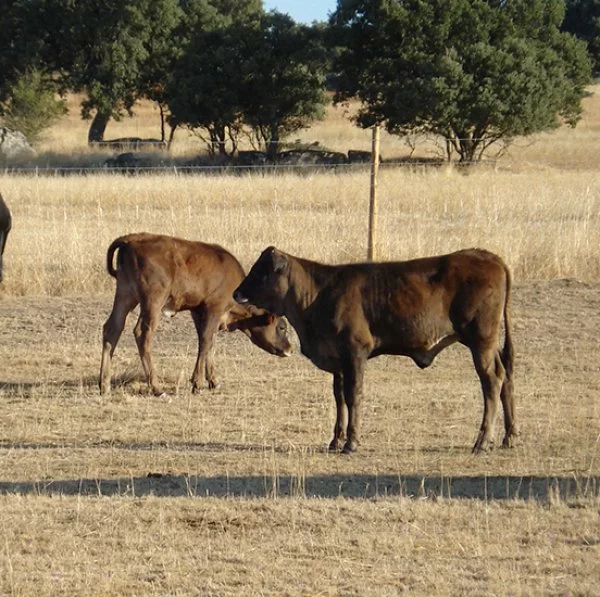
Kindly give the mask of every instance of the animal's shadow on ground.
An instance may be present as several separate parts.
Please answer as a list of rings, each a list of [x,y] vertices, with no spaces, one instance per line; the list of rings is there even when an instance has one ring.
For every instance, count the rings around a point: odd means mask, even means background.
[[[77,390],[82,389],[87,392],[101,396],[99,388],[99,375],[88,375],[70,379],[63,379],[49,384],[45,382],[26,382],[0,381],[0,389],[19,398],[32,396],[39,390],[44,390],[49,387],[56,387],[63,391],[68,390]],[[154,397],[148,386],[146,375],[141,371],[136,370],[111,376],[111,392],[118,396],[120,391],[127,394]],[[159,380],[159,386],[165,391],[161,398],[175,398],[186,393],[192,393],[191,372],[190,375],[179,381],[172,376]],[[204,392],[208,395],[213,392],[218,392],[221,387],[219,384],[215,390],[210,390],[203,380],[198,393]],[[110,397],[112,393],[108,392],[105,397]]]
[[[437,499],[442,498],[457,498],[483,500],[526,500],[543,501],[600,496],[600,476],[539,477],[535,476],[460,476],[448,477],[434,476],[357,474],[289,475],[274,474],[230,476],[226,475],[204,476],[150,473],[144,476],[26,481],[0,481],[0,494],[89,496],[174,497],[260,497],[353,498],[372,498],[390,496]],[[25,446],[20,449],[41,449],[45,446]]]

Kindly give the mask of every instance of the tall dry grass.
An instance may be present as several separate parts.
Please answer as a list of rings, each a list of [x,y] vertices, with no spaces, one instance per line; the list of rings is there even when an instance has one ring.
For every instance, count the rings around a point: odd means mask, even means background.
[[[368,226],[369,172],[365,170],[336,173],[204,176],[166,174],[131,176],[98,175],[53,177],[0,175],[0,188],[13,213],[14,223],[5,256],[5,291],[12,295],[94,293],[110,290],[112,282],[105,274],[105,249],[115,236],[135,231],[163,233],[219,243],[231,250],[248,267],[264,247],[273,244],[293,254],[330,262],[362,260],[366,255]],[[377,255],[381,259],[404,259],[447,252],[470,246],[482,246],[503,255],[518,279],[549,279],[570,277],[591,281],[600,278],[600,178],[597,171],[535,171],[515,173],[476,169],[467,173],[453,169],[416,171],[400,168],[381,170],[378,185]]]

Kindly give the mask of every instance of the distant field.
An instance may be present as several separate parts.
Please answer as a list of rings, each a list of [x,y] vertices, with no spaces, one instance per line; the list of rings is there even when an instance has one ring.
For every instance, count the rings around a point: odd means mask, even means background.
[[[360,261],[366,257],[368,170],[215,176],[170,174],[133,176],[101,174],[58,176],[0,174],[0,191],[13,211],[14,225],[5,254],[5,277],[0,296],[0,568],[0,595],[394,595],[404,591],[419,595],[595,595],[600,575],[600,360],[597,348],[600,308],[600,86],[594,86],[581,125],[516,145],[495,163],[472,169],[404,167],[380,169],[377,250],[380,259],[404,259],[480,245],[502,254],[514,273],[513,306],[517,409],[522,435],[516,448],[473,457],[469,452],[482,416],[482,398],[467,350],[454,345],[423,372],[406,359],[382,356],[367,365],[363,444],[351,458],[326,453],[335,418],[330,378],[298,353],[281,360],[261,352],[239,333],[219,335],[215,362],[222,387],[192,396],[188,382],[195,359],[196,337],[187,313],[160,324],[154,355],[168,398],[147,395],[129,321],[114,358],[114,393],[102,398],[97,389],[102,325],[110,311],[114,282],[105,272],[105,248],[119,234],[144,230],[222,243],[249,267],[264,247],[272,243],[291,253],[328,262]],[[333,107],[326,121],[298,135],[304,143],[316,140],[332,150],[369,149],[370,132],[356,130]],[[87,129],[74,107],[68,119],[51,131],[39,153],[67,158],[90,151],[85,144]],[[134,119],[111,124],[107,136],[158,137],[158,114],[151,105],[143,105]],[[408,155],[403,141],[383,135],[383,157]],[[173,151],[178,155],[199,150],[181,131]],[[425,142],[416,152],[431,158],[436,148]]]

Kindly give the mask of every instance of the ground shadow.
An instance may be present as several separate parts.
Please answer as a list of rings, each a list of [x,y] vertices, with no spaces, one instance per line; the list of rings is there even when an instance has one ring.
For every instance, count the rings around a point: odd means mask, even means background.
[[[457,498],[483,500],[523,500],[546,501],[554,499],[571,499],[600,496],[600,476],[567,477],[505,476],[463,476],[447,477],[357,474],[353,475],[328,475],[300,476],[292,475],[202,476],[150,473],[144,477],[124,477],[113,479],[44,480],[21,482],[0,481],[0,494],[119,496],[196,497],[250,497],[363,498],[390,496],[437,499],[446,498]]]

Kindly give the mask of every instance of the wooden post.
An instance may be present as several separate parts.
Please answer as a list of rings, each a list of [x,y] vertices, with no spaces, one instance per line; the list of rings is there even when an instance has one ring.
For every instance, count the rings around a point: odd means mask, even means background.
[[[374,261],[376,257],[377,217],[377,199],[376,195],[377,183],[377,176],[379,164],[379,140],[380,126],[376,124],[373,128],[372,139],[372,155],[371,172],[370,191],[369,214],[368,247],[368,251],[367,260]]]

